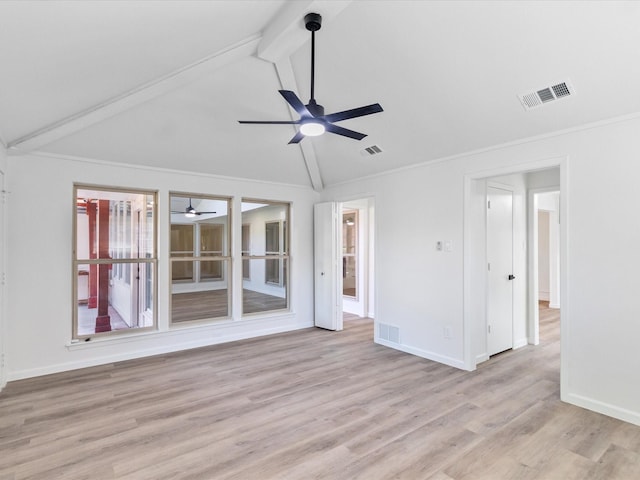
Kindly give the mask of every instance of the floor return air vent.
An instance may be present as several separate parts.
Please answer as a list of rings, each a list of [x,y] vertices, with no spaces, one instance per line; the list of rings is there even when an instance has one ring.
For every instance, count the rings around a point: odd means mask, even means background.
[[[378,331],[380,340],[385,340],[394,343],[399,344],[399,329],[398,327],[380,323],[379,325],[378,323],[379,329]]]

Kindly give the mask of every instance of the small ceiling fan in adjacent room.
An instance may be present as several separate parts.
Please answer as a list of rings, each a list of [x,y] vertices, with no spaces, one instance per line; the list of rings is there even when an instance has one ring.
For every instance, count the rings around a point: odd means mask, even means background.
[[[186,217],[188,218],[192,218],[199,215],[208,214],[215,214],[218,212],[212,211],[197,211],[192,205],[191,198],[189,198],[189,204],[184,211],[171,211],[172,214],[182,214]]]
[[[309,13],[304,18],[306,29],[311,32],[311,97],[309,103],[305,105],[293,91],[287,90],[279,90],[279,92],[294,110],[300,115],[300,119],[295,121],[238,121],[242,124],[287,124],[300,125],[300,129],[289,142],[290,145],[298,143],[306,136],[321,136],[325,131],[358,140],[361,140],[368,135],[336,125],[336,122],[381,112],[384,110],[378,103],[325,115],[323,106],[316,103],[314,92],[315,56],[315,32],[321,28],[322,16],[316,13]]]

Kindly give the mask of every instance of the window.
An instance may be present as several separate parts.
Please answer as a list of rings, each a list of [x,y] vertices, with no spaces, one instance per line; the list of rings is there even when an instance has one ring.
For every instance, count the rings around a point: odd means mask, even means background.
[[[243,247],[243,314],[247,314],[286,309],[288,308],[288,283],[287,279],[290,259],[288,249],[289,244],[287,227],[290,207],[287,203],[242,199]],[[250,270],[251,276],[247,276]]]
[[[171,324],[179,324],[185,322],[202,321],[229,317],[231,292],[230,273],[230,211],[228,198],[172,193],[170,197],[171,209],[170,259],[172,284],[171,305]]]
[[[156,288],[155,273],[157,269],[155,223],[156,192],[151,192],[76,185],[74,189],[75,214],[74,219],[74,252],[73,256],[74,286],[74,301],[73,338],[78,339],[118,332],[155,327],[155,310]]]

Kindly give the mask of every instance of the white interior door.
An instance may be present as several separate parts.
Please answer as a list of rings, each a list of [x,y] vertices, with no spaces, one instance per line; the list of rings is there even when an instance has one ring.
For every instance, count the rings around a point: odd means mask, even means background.
[[[314,305],[315,323],[317,327],[333,330],[343,330],[342,303],[341,233],[341,210],[339,204],[332,202],[327,202],[314,205],[314,292],[315,300]]]
[[[487,325],[487,354],[492,355],[513,348],[513,198],[513,193],[508,190],[487,186],[487,248],[488,272]]]

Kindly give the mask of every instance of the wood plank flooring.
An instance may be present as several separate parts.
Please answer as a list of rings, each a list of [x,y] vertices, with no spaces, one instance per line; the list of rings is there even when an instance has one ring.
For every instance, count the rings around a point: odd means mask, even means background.
[[[640,478],[640,427],[559,402],[559,349],[558,316],[552,311],[541,314],[541,346],[529,346],[494,357],[474,372],[465,372],[373,344],[371,320],[348,318],[343,332],[310,329],[14,382],[0,394],[0,480],[105,479],[237,479],[399,479],[460,480],[471,479],[628,480]]]

